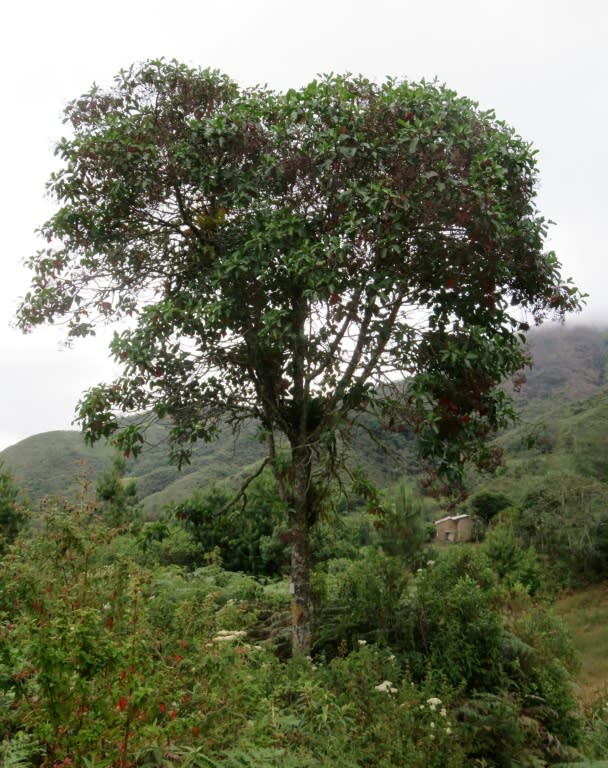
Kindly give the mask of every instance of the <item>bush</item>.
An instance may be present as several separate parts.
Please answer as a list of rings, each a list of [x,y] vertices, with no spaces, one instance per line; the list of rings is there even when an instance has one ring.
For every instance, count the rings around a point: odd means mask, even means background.
[[[98,509],[104,520],[110,527],[136,531],[141,527],[143,520],[143,507],[139,500],[136,481],[132,479],[125,479],[126,467],[126,460],[120,453],[114,460],[110,469],[99,478],[96,488],[96,494]]]
[[[492,567],[504,583],[510,587],[520,583],[532,595],[537,594],[542,584],[541,569],[536,552],[533,547],[524,548],[518,540],[511,524],[507,523],[498,523],[487,534],[484,549]]]
[[[384,513],[378,521],[378,540],[380,545],[387,554],[399,557],[406,563],[411,563],[420,551],[423,544],[430,540],[435,534],[435,528],[429,529],[427,522],[426,509],[422,499],[407,489],[402,483],[395,491],[392,497],[385,506]]]
[[[299,658],[282,663],[275,651],[290,600],[285,581],[262,585],[250,575],[226,571],[216,563],[192,571],[184,565],[158,566],[150,550],[143,556],[131,535],[118,535],[98,516],[96,508],[51,502],[36,533],[16,542],[0,565],[0,762],[46,768],[71,765],[92,768],[197,768],[201,766],[328,768],[462,768],[475,765],[537,767],[569,755],[566,745],[577,745],[580,729],[569,679],[575,660],[566,632],[549,611],[541,610],[521,588],[506,590],[481,549],[463,546],[428,555],[417,573],[409,573],[401,559],[374,547],[364,547],[356,561],[345,557],[322,562],[315,572],[319,606],[315,663]],[[600,712],[586,730],[584,745],[599,750],[604,739]]]
[[[406,654],[415,680],[422,681],[430,668],[444,676],[449,683],[468,692],[498,690],[503,679],[501,645],[503,633],[503,622],[500,610],[500,594],[497,578],[483,554],[472,548],[459,547],[448,550],[418,573],[403,600],[401,608],[400,645]]]
[[[554,583],[564,587],[600,580],[608,574],[608,517],[605,500],[606,496],[605,485],[594,480],[574,475],[563,474],[547,477],[525,496],[515,522],[515,533],[525,547],[532,545],[544,560],[546,569]]]
[[[213,553],[227,570],[270,576],[281,574],[287,561],[287,538],[284,534],[286,517],[286,507],[279,497],[274,479],[269,475],[262,475],[254,481],[248,489],[246,503],[241,510],[230,505],[232,496],[226,489],[216,487],[204,492],[197,492],[189,499],[174,507],[172,513],[184,526],[205,553]]]
[[[400,599],[409,575],[399,558],[390,557],[376,547],[366,547],[358,560],[337,559],[327,562],[322,570],[316,568],[312,581],[314,606],[313,623],[314,651],[332,657],[342,648],[356,647],[357,640],[392,642],[398,627]]]
[[[487,524],[502,510],[512,506],[512,502],[502,493],[482,492],[475,495],[470,499],[470,506],[473,514],[480,518]]]
[[[27,520],[28,514],[26,507],[20,501],[21,490],[9,471],[5,470],[0,462],[0,556],[15,539],[19,531]]]

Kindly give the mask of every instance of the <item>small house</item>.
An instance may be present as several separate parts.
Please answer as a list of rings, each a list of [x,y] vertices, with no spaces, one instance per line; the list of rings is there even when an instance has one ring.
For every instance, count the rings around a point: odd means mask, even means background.
[[[470,515],[466,514],[459,514],[461,515],[447,516],[435,521],[437,539],[442,541],[457,542],[469,541],[472,535],[473,519]]]

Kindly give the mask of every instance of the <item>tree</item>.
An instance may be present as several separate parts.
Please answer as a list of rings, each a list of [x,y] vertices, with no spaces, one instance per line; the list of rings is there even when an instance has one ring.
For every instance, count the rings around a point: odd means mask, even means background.
[[[501,511],[513,505],[512,501],[502,493],[486,492],[480,492],[471,498],[470,504],[473,514],[482,519],[487,524]]]
[[[214,487],[205,492],[195,491],[193,495],[173,508],[172,513],[192,535],[205,555],[217,550],[222,568],[232,571],[239,571],[260,576],[275,576],[281,573],[282,568],[286,562],[286,550],[280,539],[281,528],[284,523],[284,506],[278,496],[273,476],[263,474],[249,485],[246,503],[247,518],[242,518],[230,503],[232,496],[227,489]]]
[[[109,525],[116,528],[129,527],[133,529],[140,527],[143,519],[142,506],[139,500],[137,490],[137,482],[133,479],[125,479],[126,467],[126,459],[119,453],[114,459],[110,468],[98,480],[96,488],[96,496],[99,510],[105,522]]]
[[[4,553],[6,549],[15,539],[27,519],[27,510],[19,501],[21,490],[9,470],[5,469],[0,461],[0,556]]]
[[[112,436],[125,452],[137,453],[144,439],[141,424],[119,422],[118,413],[144,412],[171,421],[171,459],[186,462],[193,441],[212,439],[222,423],[257,419],[268,442],[269,456],[290,509],[293,646],[297,651],[309,648],[309,530],[318,514],[326,482],[340,456],[337,434],[362,412],[377,414],[388,428],[417,430],[421,453],[435,462],[438,474],[456,483],[466,458],[486,466],[493,460],[483,439],[510,416],[509,400],[495,385],[524,365],[521,343],[527,325],[512,318],[511,307],[525,309],[539,322],[550,312],[563,313],[579,305],[577,288],[562,280],[556,255],[542,252],[546,225],[534,206],[536,173],[533,149],[495,116],[440,85],[389,80],[378,85],[360,77],[325,76],[298,90],[276,93],[261,87],[242,89],[220,73],[161,60],[147,62],[120,73],[109,91],[96,86],[65,108],[71,134],[56,145],[62,167],[47,186],[59,209],[40,230],[48,245],[29,261],[34,281],[17,314],[22,329],[59,318],[67,322],[69,338],[92,334],[97,321],[126,320],[126,329],[115,335],[110,350],[125,372],[115,382],[91,388],[80,403],[79,417],[89,441]],[[288,442],[288,463],[276,460],[275,439],[279,434]]]

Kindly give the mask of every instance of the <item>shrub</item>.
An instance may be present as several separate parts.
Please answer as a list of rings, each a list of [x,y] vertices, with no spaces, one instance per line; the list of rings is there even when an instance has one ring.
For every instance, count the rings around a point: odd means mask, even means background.
[[[172,511],[176,518],[181,521],[205,553],[215,553],[226,570],[239,571],[261,575],[276,575],[281,573],[286,562],[288,540],[280,536],[285,523],[286,505],[280,500],[274,479],[268,475],[263,475],[254,481],[248,489],[246,502],[242,509],[230,506],[231,494],[223,488],[214,487],[205,492],[197,492],[189,499],[175,506]]]
[[[531,595],[538,592],[541,586],[541,569],[536,552],[533,547],[524,548],[516,536],[512,525],[505,523],[498,523],[488,532],[484,549],[492,567],[507,587],[522,584]]]
[[[110,527],[136,531],[141,527],[143,520],[143,507],[139,500],[136,480],[125,478],[126,468],[126,460],[120,453],[113,461],[111,468],[103,474],[97,482],[96,491],[96,497],[99,512],[104,520]]]
[[[444,676],[447,681],[467,692],[498,690],[502,677],[501,643],[503,632],[503,622],[500,610],[500,595],[497,579],[483,554],[471,548],[458,547],[447,551],[417,574],[402,603],[401,647],[407,655],[414,678],[419,681],[425,677],[429,668]]]
[[[20,501],[21,490],[10,472],[5,469],[0,462],[0,556],[15,539],[19,531],[26,521],[28,516],[27,509]]]
[[[378,540],[380,545],[387,554],[399,557],[407,564],[411,563],[423,545],[431,538],[429,534],[430,530],[426,521],[426,509],[422,499],[407,489],[405,485],[401,483],[394,492],[392,497],[385,506],[384,511],[378,522]],[[436,535],[434,525],[432,531],[432,536]]]
[[[545,566],[553,582],[561,586],[586,583],[603,578],[608,571],[608,538],[606,534],[608,523],[605,500],[605,486],[595,480],[574,475],[563,474],[547,477],[525,496],[515,522],[515,530],[519,540],[526,546],[532,545],[544,559]]]
[[[322,570],[318,569],[313,573],[314,623],[315,653],[324,653],[330,657],[335,655],[341,647],[353,648],[358,640],[393,642],[398,625],[400,599],[409,575],[399,558],[390,557],[376,547],[366,547],[358,560],[350,560],[345,558],[328,561]]]
[[[480,518],[487,524],[502,510],[512,506],[512,502],[502,493],[482,492],[475,495],[470,499],[470,506],[473,514]]]
[[[290,599],[285,581],[262,585],[248,574],[225,571],[216,563],[192,571],[182,565],[156,566],[149,552],[146,567],[128,555],[137,552],[131,535],[116,536],[91,506],[51,502],[37,532],[14,545],[0,564],[0,758],[6,764],[54,768],[71,764],[91,768],[196,768],[200,766],[331,768],[462,768],[469,765],[536,767],[568,755],[564,745],[576,745],[579,731],[568,674],[575,660],[566,633],[550,613],[541,611],[522,590],[505,591],[485,554],[477,548],[457,547],[428,557],[417,573],[409,574],[401,559],[374,547],[365,547],[357,560],[343,558],[325,561],[315,574],[320,587],[319,641],[315,663],[299,657],[283,664],[270,641],[285,624],[283,613]],[[598,718],[593,730],[587,729],[587,743],[602,744]],[[505,598],[511,610],[506,619]]]

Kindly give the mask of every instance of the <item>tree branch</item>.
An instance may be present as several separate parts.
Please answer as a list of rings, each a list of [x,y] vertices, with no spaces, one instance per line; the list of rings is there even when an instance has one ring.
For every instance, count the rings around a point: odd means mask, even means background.
[[[220,516],[228,512],[232,508],[233,512],[228,519],[232,519],[240,512],[234,509],[238,501],[245,496],[245,493],[250,484],[261,474],[266,466],[270,461],[272,457],[268,456],[262,461],[262,463],[256,472],[251,475],[243,482],[236,495],[228,502],[224,506],[220,511]]]

